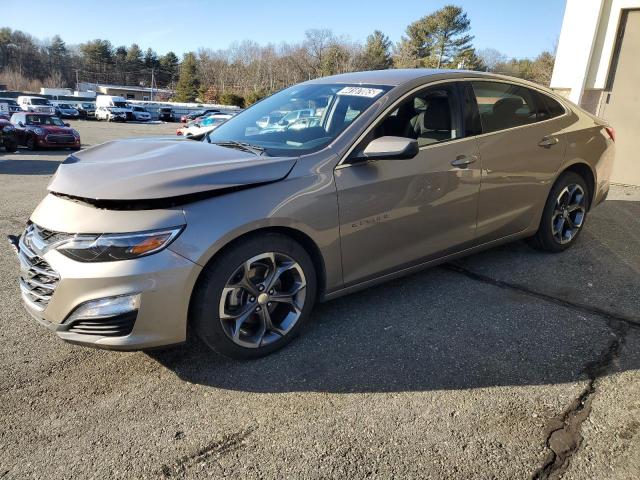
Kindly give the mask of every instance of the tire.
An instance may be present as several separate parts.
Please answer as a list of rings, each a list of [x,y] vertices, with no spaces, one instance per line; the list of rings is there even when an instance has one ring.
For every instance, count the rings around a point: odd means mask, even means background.
[[[316,272],[310,256],[302,246],[287,236],[276,233],[266,233],[248,237],[235,243],[205,267],[195,288],[190,307],[190,321],[197,334],[208,347],[218,354],[235,359],[249,359],[263,357],[285,346],[298,335],[307,323],[314,304],[317,287]],[[281,266],[279,278],[270,282],[268,266],[273,264]],[[249,290],[239,286],[247,277],[250,284]],[[269,321],[274,330],[266,328]],[[290,301],[284,302],[285,297],[290,297]],[[269,283],[274,283],[272,288],[268,288]]]
[[[27,140],[26,145],[29,150],[34,151],[38,149],[38,147],[33,137],[29,137]]]
[[[572,246],[583,229],[587,216],[591,194],[584,178],[575,172],[565,172],[558,179],[552,187],[544,208],[539,228],[535,235],[529,239],[529,243],[537,249],[553,253],[559,253]]]
[[[17,151],[18,150],[18,146],[17,142],[5,142],[4,144],[5,150],[9,153],[13,153]]]

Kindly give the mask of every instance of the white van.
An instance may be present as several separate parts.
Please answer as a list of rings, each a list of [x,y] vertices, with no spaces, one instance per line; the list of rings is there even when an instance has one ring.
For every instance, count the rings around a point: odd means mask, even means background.
[[[111,112],[116,113],[123,112],[126,116],[126,120],[133,120],[133,112],[131,108],[128,104],[126,99],[120,96],[104,95],[98,95],[96,98],[96,109],[99,109],[101,107],[106,107]]]
[[[50,103],[48,99],[42,97],[32,96],[20,96],[16,99],[18,104],[23,111],[40,113],[55,114],[55,110],[54,106]]]

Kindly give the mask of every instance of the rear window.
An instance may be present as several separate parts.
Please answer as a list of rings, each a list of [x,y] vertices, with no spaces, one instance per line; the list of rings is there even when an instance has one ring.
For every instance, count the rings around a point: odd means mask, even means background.
[[[549,118],[546,105],[542,101],[539,94],[533,90],[513,84],[498,82],[477,82],[471,82],[475,93],[484,133],[488,133],[538,122]]]

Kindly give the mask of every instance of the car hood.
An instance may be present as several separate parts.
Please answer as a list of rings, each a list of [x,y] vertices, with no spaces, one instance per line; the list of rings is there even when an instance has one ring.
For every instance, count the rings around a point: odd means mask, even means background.
[[[108,142],[73,154],[60,165],[48,188],[51,192],[90,200],[149,200],[162,199],[272,182],[285,178],[296,163],[296,158],[286,158],[259,156],[252,153],[196,141],[170,139],[134,139]]]
[[[65,127],[52,125],[36,125],[37,127],[42,129],[45,133],[50,134],[71,134],[73,133],[73,129],[69,127]]]

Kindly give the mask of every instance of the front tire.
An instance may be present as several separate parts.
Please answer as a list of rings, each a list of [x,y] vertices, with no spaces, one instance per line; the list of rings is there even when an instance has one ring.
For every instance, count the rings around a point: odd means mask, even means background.
[[[4,144],[5,150],[9,153],[13,153],[17,151],[18,149],[18,143],[16,142],[5,142]]]
[[[33,137],[29,137],[27,140],[26,144],[27,148],[31,151],[36,151],[38,147],[36,142],[34,138]]]
[[[309,255],[303,247],[292,239],[279,233],[266,233],[246,238],[233,245],[207,266],[203,271],[193,295],[190,311],[191,320],[196,332],[206,345],[217,353],[235,359],[249,359],[265,356],[283,347],[296,337],[307,323],[315,300],[317,285],[315,268]]]
[[[530,243],[537,249],[554,253],[562,252],[574,244],[584,225],[589,207],[590,191],[584,178],[575,172],[565,172],[558,179],[552,188],[544,208],[539,228],[535,235],[530,239]]]

